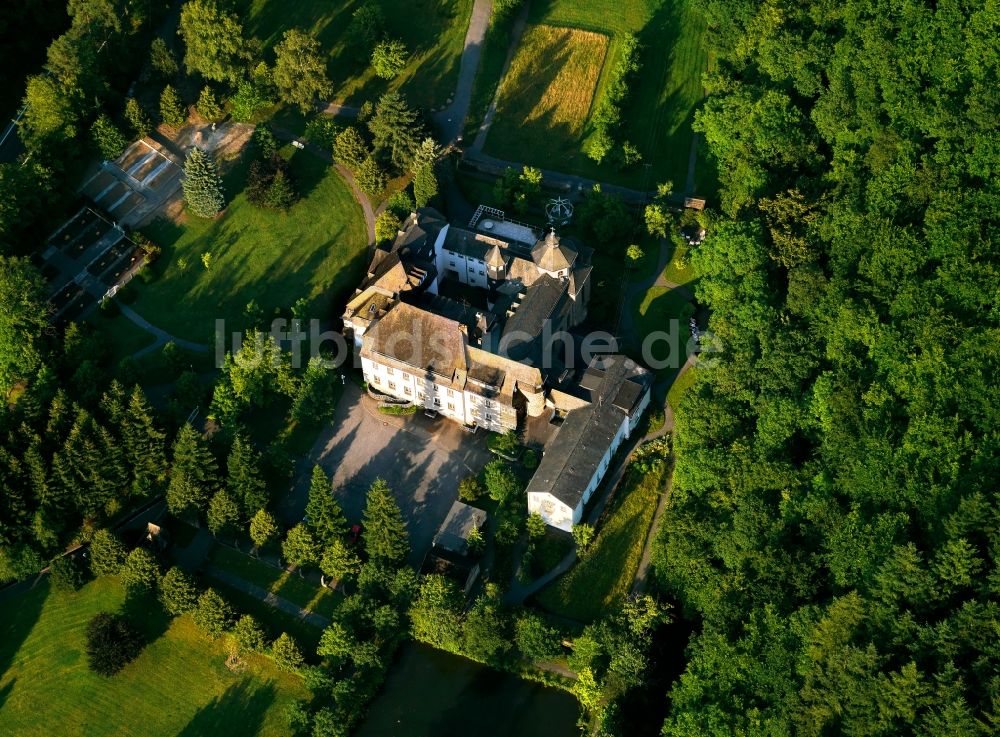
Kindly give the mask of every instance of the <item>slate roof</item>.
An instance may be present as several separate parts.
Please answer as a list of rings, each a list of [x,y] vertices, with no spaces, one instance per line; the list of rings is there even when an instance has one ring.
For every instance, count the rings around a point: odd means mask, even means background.
[[[464,337],[458,322],[405,303],[398,303],[386,313],[365,336],[365,347],[381,355],[420,370],[427,370],[444,377],[452,377],[457,369],[465,369]]]
[[[544,239],[539,240],[532,249],[532,258],[538,268],[551,272],[555,272],[572,267],[577,257],[577,252],[566,244],[562,243],[560,238],[555,233],[554,229],[551,229]]]
[[[513,310],[513,315],[507,320],[502,336],[508,336],[516,331],[520,331],[534,338],[540,336],[544,322],[557,314],[566,293],[566,282],[544,274],[524,291],[524,296]]]
[[[437,548],[464,556],[468,553],[468,538],[473,528],[481,528],[486,521],[487,515],[485,511],[459,501],[455,501],[433,540],[433,546]]]
[[[527,488],[527,493],[547,493],[574,510],[580,502],[584,492],[597,471],[604,456],[626,417],[630,415],[651,383],[651,375],[625,356],[614,355],[596,358],[584,374],[579,384],[580,392],[589,403],[585,406],[570,410],[556,433],[547,446],[541,462]]]

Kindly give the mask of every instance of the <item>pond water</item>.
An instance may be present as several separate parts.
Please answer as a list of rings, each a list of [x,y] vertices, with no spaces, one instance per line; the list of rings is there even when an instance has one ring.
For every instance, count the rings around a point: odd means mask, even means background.
[[[494,670],[469,660],[414,643],[406,643],[390,671],[382,694],[372,703],[368,716],[356,734],[360,737],[526,737],[577,737],[578,704],[573,696],[561,690],[522,680],[512,675]]]

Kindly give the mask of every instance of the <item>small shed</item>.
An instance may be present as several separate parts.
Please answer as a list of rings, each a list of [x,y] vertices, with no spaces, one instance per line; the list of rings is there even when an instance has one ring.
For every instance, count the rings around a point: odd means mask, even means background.
[[[487,513],[483,510],[471,506],[460,501],[455,501],[433,540],[433,548],[462,557],[469,556],[468,539],[473,529],[481,530],[487,519]]]

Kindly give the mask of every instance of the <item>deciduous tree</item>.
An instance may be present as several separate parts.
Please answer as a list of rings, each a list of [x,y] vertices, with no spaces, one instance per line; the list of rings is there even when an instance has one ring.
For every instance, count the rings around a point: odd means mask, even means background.
[[[321,100],[328,98],[332,88],[326,72],[326,59],[316,38],[312,35],[296,29],[286,31],[282,41],[275,48],[276,60],[273,72],[273,81],[282,100],[289,104],[296,104],[303,113],[309,111],[317,98]]]

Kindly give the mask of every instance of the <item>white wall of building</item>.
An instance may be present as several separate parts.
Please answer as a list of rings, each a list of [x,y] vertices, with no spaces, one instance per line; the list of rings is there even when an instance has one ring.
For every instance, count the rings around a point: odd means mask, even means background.
[[[528,508],[529,514],[538,513],[548,525],[568,532],[572,532],[572,527],[579,518],[567,505],[547,493],[528,493]]]
[[[517,426],[517,415],[513,409],[495,400],[488,399],[473,392],[456,389],[436,383],[427,377],[385,365],[366,357],[362,357],[362,367],[365,381],[373,388],[382,393],[434,410],[451,419],[470,425],[474,424],[499,433]]]

